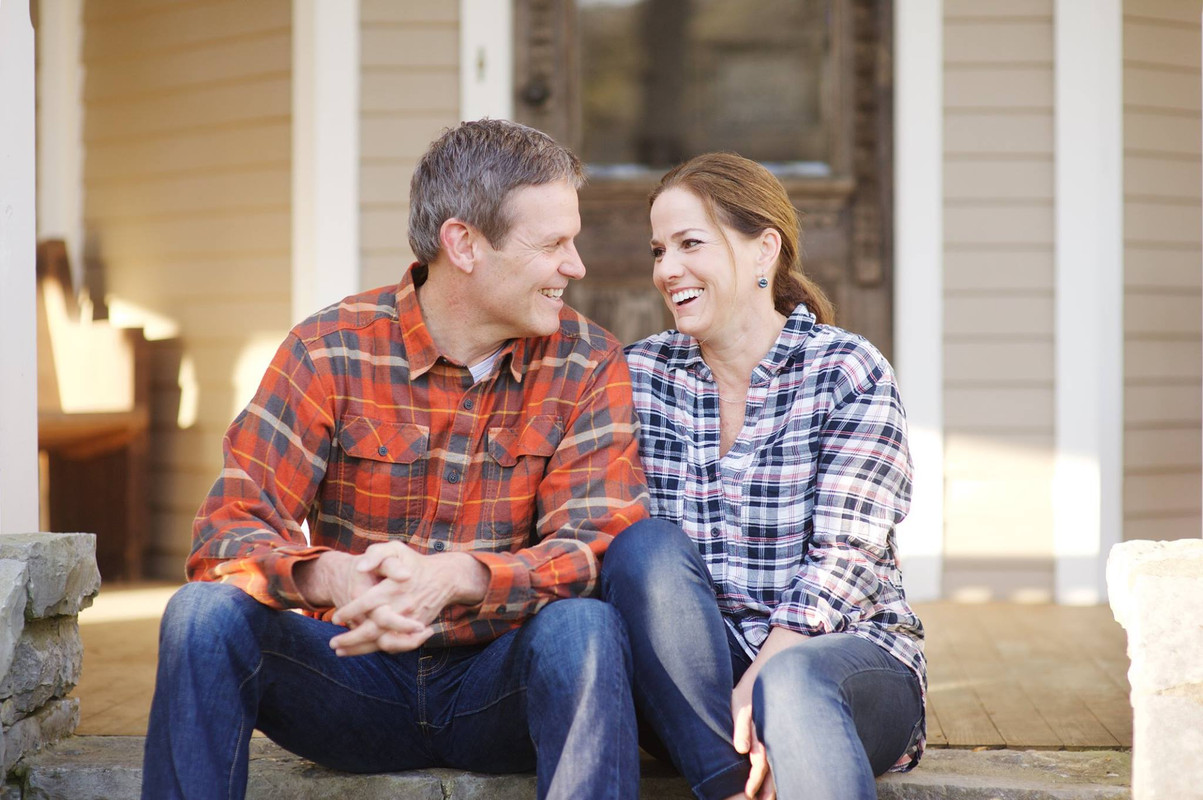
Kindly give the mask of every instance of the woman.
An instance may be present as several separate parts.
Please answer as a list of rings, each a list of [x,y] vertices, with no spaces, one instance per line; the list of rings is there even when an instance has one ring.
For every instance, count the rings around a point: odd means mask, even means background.
[[[904,417],[890,365],[868,341],[833,326],[831,303],[800,271],[798,218],[781,184],[762,166],[732,153],[699,156],[667,173],[651,196],[653,280],[677,322],[676,329],[636,342],[627,352],[641,425],[641,454],[660,525],[615,538],[604,560],[603,585],[607,599],[620,609],[630,632],[640,710],[698,797],[876,798],[874,775],[915,765],[923,750],[925,669],[922,625],[905,601],[893,530],[908,510],[911,472]]]

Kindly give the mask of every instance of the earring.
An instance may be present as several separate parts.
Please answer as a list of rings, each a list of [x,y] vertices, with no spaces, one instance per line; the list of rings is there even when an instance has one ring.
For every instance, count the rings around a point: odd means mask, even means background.
[[[769,283],[768,279],[764,276],[760,276],[757,282],[758,287],[763,289],[768,287]]]

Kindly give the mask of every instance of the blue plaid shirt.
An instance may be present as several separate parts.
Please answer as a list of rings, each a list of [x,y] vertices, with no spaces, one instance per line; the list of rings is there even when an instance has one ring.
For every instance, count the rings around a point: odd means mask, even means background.
[[[906,421],[890,364],[867,340],[836,327],[818,324],[803,304],[796,307],[772,349],[752,372],[742,430],[728,452],[720,457],[720,408],[717,386],[694,337],[670,330],[627,347],[636,408],[641,425],[640,453],[651,490],[653,515],[679,524],[696,544],[710,570],[721,612],[750,657],[755,657],[773,625],[810,635],[840,632],[856,635],[881,646],[915,672],[926,695],[922,624],[904,599],[894,531],[909,509],[912,467],[906,441]],[[915,764],[924,744],[922,736],[908,754]]]

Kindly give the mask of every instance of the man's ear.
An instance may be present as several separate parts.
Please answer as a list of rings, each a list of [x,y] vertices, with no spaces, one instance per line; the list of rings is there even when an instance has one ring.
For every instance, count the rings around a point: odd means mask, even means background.
[[[466,274],[470,274],[475,267],[479,254],[479,243],[482,236],[475,227],[457,218],[451,218],[443,222],[440,228],[440,243],[442,251],[451,263]]]

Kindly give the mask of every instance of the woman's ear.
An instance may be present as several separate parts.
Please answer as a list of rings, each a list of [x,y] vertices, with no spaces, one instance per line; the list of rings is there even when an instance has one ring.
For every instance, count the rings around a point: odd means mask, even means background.
[[[478,256],[478,242],[481,234],[471,225],[457,218],[450,218],[441,225],[439,234],[441,249],[451,263],[466,274],[470,274],[473,270]]]
[[[758,243],[757,260],[759,266],[766,270],[770,270],[775,266],[781,251],[781,233],[774,228],[768,227],[759,234],[757,242]]]

